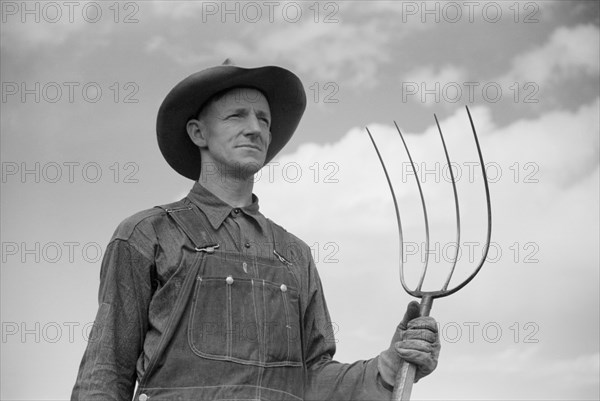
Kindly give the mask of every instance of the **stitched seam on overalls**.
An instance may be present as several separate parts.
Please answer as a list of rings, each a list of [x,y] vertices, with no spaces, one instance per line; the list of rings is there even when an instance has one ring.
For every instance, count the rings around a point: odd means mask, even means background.
[[[255,283],[254,279],[251,280],[252,286],[252,298],[254,310],[255,319],[257,331],[257,335],[259,343],[259,361],[261,357],[261,350],[262,346],[260,345],[264,343],[263,337],[262,339],[261,331],[258,325],[259,320],[258,319],[256,303],[255,296]],[[259,368],[257,382],[259,387],[262,383],[262,379],[263,371]],[[256,266],[256,261],[254,261],[253,265],[256,269],[256,274],[258,277],[258,270]],[[257,393],[261,392],[257,389]]]
[[[303,401],[303,399],[291,393],[285,391],[262,386],[246,385],[233,385],[227,384],[229,385],[209,386],[197,386],[175,387],[146,387],[142,389],[142,391],[155,390],[166,390],[189,389],[201,389],[205,388],[207,389],[212,388],[235,387],[241,387],[239,388],[247,387],[251,388],[258,387],[262,390],[267,390],[270,392],[280,393],[288,395],[298,400]]]
[[[265,363],[268,359],[268,337],[269,339],[268,333],[266,309],[265,286],[265,281],[263,278],[262,282],[261,293],[262,297],[263,319],[263,333],[265,334],[263,344],[263,359]]]
[[[282,291],[280,291],[282,296],[282,300],[284,307],[285,314],[286,342],[287,348],[286,361],[290,362],[290,332],[289,334],[290,326],[290,318],[288,308],[288,304],[287,299],[286,292]]]
[[[232,297],[232,287],[233,283],[231,284],[226,284],[226,294],[227,304],[226,308],[227,324],[227,330],[226,334],[227,344],[227,353],[226,355],[230,358],[232,358],[232,345],[233,337],[232,333],[233,327],[233,320]]]

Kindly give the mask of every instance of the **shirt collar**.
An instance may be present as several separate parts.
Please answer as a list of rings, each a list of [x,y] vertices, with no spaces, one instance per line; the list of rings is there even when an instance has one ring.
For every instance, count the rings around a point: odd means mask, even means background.
[[[199,183],[200,182],[196,182],[187,197],[204,212],[212,226],[215,230],[219,228],[225,219],[230,216],[234,208],[219,198]],[[238,209],[255,220],[263,231],[266,234],[266,219],[259,210],[258,197],[252,193],[252,201],[250,205]]]

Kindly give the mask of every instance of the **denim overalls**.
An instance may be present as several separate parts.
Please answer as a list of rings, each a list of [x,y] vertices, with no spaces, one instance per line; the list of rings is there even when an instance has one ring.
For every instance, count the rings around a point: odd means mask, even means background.
[[[276,237],[282,241],[285,235],[283,230],[269,221],[273,239],[270,255],[250,256],[237,252],[230,252],[219,248],[204,228],[208,226],[208,220],[188,199],[168,205],[161,206],[191,240],[193,247],[183,247],[184,256],[175,276],[179,281],[177,298],[164,331],[148,359],[134,400],[303,400],[305,373],[302,342],[302,308],[299,295],[300,285],[294,265],[277,250]]]

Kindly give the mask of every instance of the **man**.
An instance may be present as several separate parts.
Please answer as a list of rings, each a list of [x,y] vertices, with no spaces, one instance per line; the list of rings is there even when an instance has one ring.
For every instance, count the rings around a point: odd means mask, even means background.
[[[307,100],[301,82],[292,72],[278,67],[246,69],[226,64],[190,75],[171,90],[158,112],[157,131],[160,149],[172,168],[196,182],[188,196],[179,202],[143,211],[125,220],[115,231],[102,262],[98,313],[92,335],[81,364],[71,400],[130,400],[137,380],[136,400],[388,400],[402,359],[417,364],[417,380],[435,369],[440,348],[435,320],[420,316],[417,304],[411,302],[389,348],[373,359],[345,365],[332,360],[336,348],[322,286],[308,245],[261,215],[253,188],[253,175],[276,155],[290,139],[303,114]]]

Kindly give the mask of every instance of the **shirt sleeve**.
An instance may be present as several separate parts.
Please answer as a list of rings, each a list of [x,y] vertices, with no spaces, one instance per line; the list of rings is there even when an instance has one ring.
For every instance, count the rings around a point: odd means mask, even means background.
[[[147,314],[148,306],[151,295],[151,275],[152,261],[141,253],[127,241],[116,238],[108,246],[102,262],[100,277],[99,307],[83,358],[81,362],[76,382],[70,400],[131,400],[136,382],[136,364],[141,352],[148,323]]]
[[[359,361],[349,364],[342,363],[332,360],[336,350],[334,332],[324,296],[322,286],[314,262],[311,257],[309,269],[309,301],[304,319],[304,324],[306,336],[305,350],[305,357],[307,369],[307,384],[305,400],[338,400],[342,401],[357,400],[367,400],[371,401],[380,400],[389,401],[392,392],[384,386],[377,367],[378,363],[377,357],[369,360]]]

